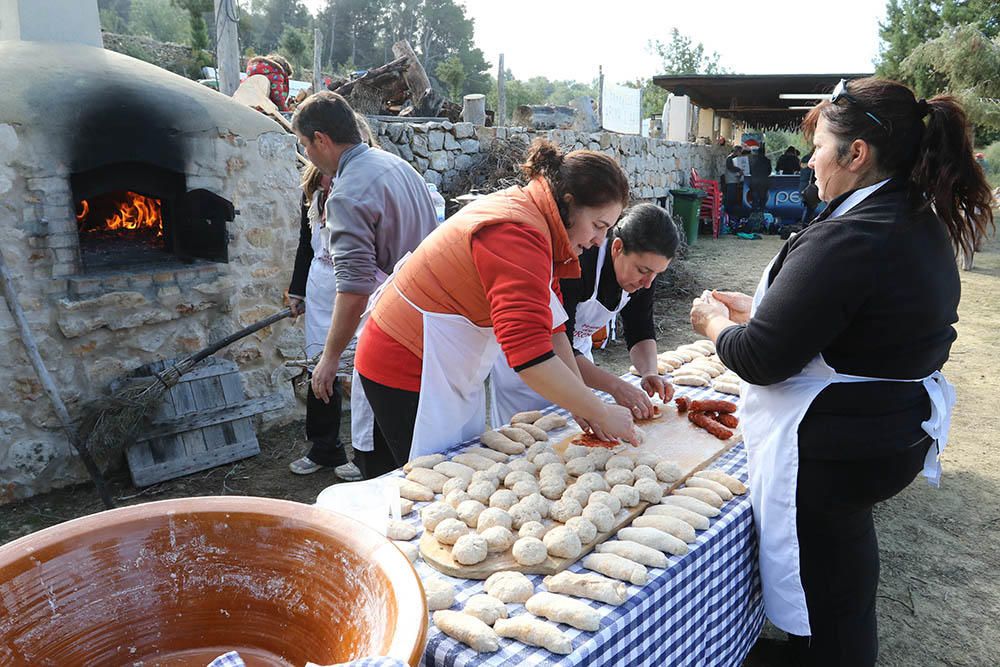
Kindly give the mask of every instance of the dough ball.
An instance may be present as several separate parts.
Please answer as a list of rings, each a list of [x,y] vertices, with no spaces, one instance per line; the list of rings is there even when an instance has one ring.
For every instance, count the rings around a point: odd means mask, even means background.
[[[585,457],[590,453],[591,448],[581,445],[574,444],[568,444],[563,454],[563,460],[567,462],[579,458]]]
[[[481,532],[494,526],[502,526],[508,529],[512,528],[512,520],[510,514],[505,510],[498,508],[486,508],[479,515],[477,526],[477,530]]]
[[[652,503],[659,503],[663,495],[663,491],[660,483],[652,479],[646,478],[642,478],[635,482],[634,487],[638,492],[641,501]]]
[[[604,448],[587,448],[592,450],[587,455],[595,464],[595,468],[598,470],[604,470],[607,462],[614,454],[611,450]]]
[[[470,498],[483,504],[487,503],[496,489],[491,480],[482,480],[478,481],[474,481],[470,484],[466,493],[470,496]]]
[[[462,521],[456,518],[447,518],[438,523],[433,532],[435,539],[440,543],[448,545],[454,545],[458,538],[470,532],[470,528]]]
[[[520,471],[529,473],[533,476],[537,473],[538,467],[526,459],[520,458],[509,462],[508,465],[510,471]]]
[[[452,556],[455,561],[463,565],[473,565],[481,562],[486,559],[488,552],[487,540],[482,536],[475,533],[468,533],[458,538],[452,549]]]
[[[529,447],[524,456],[530,461],[534,463],[537,456],[546,453],[555,453],[552,445],[547,442],[537,442]]]
[[[466,614],[470,615],[491,626],[500,618],[507,618],[508,614],[505,604],[497,598],[487,594],[476,594],[469,598],[462,610]]]
[[[516,483],[523,481],[534,482],[536,481],[535,475],[526,471],[518,470],[513,470],[505,476],[503,481],[505,486],[512,489]]]
[[[555,461],[557,462],[551,462],[544,465],[540,468],[539,474],[539,478],[544,478],[547,476],[556,476],[565,479],[568,475],[566,466],[561,462]]]
[[[496,491],[490,496],[489,505],[492,508],[497,508],[505,510],[509,510],[519,500],[516,494],[512,491],[508,489],[501,489]]]
[[[501,571],[489,576],[484,583],[484,588],[488,594],[505,603],[525,603],[534,593],[534,586],[529,578],[520,572],[508,571]]]
[[[631,485],[636,481],[632,470],[625,468],[618,467],[609,469],[604,475],[605,480],[609,486],[613,487],[620,484]]]
[[[531,508],[538,512],[543,519],[549,516],[552,502],[544,497],[539,493],[534,493],[522,499],[521,504]]]
[[[595,540],[598,532],[596,526],[588,518],[581,516],[569,518],[565,525],[576,532],[582,544],[586,544]]]
[[[598,502],[589,504],[582,512],[582,517],[588,519],[596,527],[599,532],[606,532],[611,530],[615,524],[615,517],[611,510],[607,505]]]
[[[538,486],[542,496],[553,500],[557,500],[561,497],[566,488],[566,484],[565,480],[562,476],[554,475],[542,476]],[[548,464],[552,466],[557,464]]]
[[[553,503],[550,508],[549,516],[553,519],[564,523],[571,518],[582,514],[583,508],[579,503],[572,499],[562,499]]]
[[[528,537],[524,537],[516,540],[512,547],[512,553],[514,558],[520,565],[529,566],[540,564],[545,561],[548,556],[547,548],[544,542],[536,538]]]
[[[644,464],[638,464],[632,471],[636,480],[644,478],[655,480],[657,479],[655,472],[652,467]]]
[[[605,463],[605,469],[609,471],[616,468],[621,468],[631,470],[635,465],[635,463],[631,457],[624,455],[614,455]]]
[[[576,484],[588,489],[592,492],[597,491],[608,491],[610,488],[602,475],[597,472],[588,472],[580,476],[577,481]]]
[[[490,483],[494,491],[500,486],[500,478],[493,474],[488,470],[477,470],[473,475],[470,481],[470,486],[477,482],[484,481]]]
[[[454,490],[458,490],[465,491],[468,487],[470,481],[460,477],[455,477],[453,478],[449,478],[447,482],[444,483],[441,493],[445,496]]]
[[[544,536],[547,531],[545,527],[542,523],[535,521],[529,521],[522,525],[518,533],[518,537],[534,537],[540,539]]]
[[[428,577],[422,579],[422,583],[426,597],[429,610],[433,611],[450,608],[454,603],[456,592],[455,587],[450,583],[438,577]]]
[[[414,508],[414,501],[404,498],[400,498],[400,512],[401,516],[405,516],[412,512]]]
[[[455,489],[444,495],[444,501],[453,507],[456,507],[463,502],[471,499],[471,497],[465,490]]]
[[[504,480],[506,476],[511,470],[510,466],[506,463],[502,462],[497,462],[485,472],[498,480]]]
[[[628,485],[620,484],[612,488],[610,493],[618,498],[624,507],[628,508],[635,507],[640,501],[639,492],[633,487]]]
[[[565,526],[557,526],[546,533],[543,539],[543,543],[549,555],[576,560],[582,551],[582,543],[576,531],[569,527]]]
[[[488,553],[504,552],[511,548],[516,538],[511,530],[501,525],[496,525],[486,529],[481,533],[482,537],[486,540]]]
[[[587,486],[574,483],[566,488],[561,497],[563,499],[571,499],[577,502],[582,506],[586,505],[592,493],[591,489]]]
[[[566,471],[572,476],[577,477],[588,472],[593,472],[596,468],[594,460],[586,456],[582,456],[568,460],[565,465]]]
[[[393,543],[406,557],[412,564],[419,556],[419,550],[416,545],[405,541],[393,541]]]
[[[540,489],[537,481],[533,479],[531,481],[525,480],[516,482],[511,489],[520,499],[535,493],[539,493]]]
[[[635,452],[630,455],[635,462],[636,466],[644,465],[652,469],[661,460],[657,455],[647,451],[642,451],[640,452]]]
[[[442,521],[449,518],[457,519],[458,515],[453,507],[445,502],[437,501],[429,504],[421,510],[420,515],[423,526],[426,531],[433,532]]]
[[[654,466],[654,470],[658,479],[663,482],[674,482],[678,480],[682,477],[682,472],[679,466],[674,461],[660,461]]]
[[[562,459],[552,450],[550,445],[550,451],[545,451],[538,454],[530,459],[534,464],[540,468],[551,463],[562,463]],[[539,443],[543,445],[547,443]]]
[[[509,512],[512,519],[512,528],[518,530],[526,523],[531,521],[540,522],[542,517],[533,507],[525,505],[519,502],[510,508]]]
[[[621,501],[616,497],[605,491],[596,491],[590,495],[588,505],[597,504],[604,504],[611,510],[612,514],[617,514],[622,508]]]
[[[458,518],[465,522],[468,527],[476,529],[479,516],[486,508],[482,502],[472,499],[461,502],[456,509]]]

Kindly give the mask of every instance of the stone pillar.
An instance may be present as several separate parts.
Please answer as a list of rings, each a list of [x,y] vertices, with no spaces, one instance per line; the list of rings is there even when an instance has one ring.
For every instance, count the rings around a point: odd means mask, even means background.
[[[80,43],[103,48],[97,0],[0,0],[0,40],[13,40]]]
[[[723,117],[720,121],[720,128],[719,132],[721,136],[731,143],[735,142],[733,132],[733,124],[731,119]]]
[[[697,137],[699,140],[704,137],[711,141],[714,139],[714,122],[715,114],[713,109],[707,108],[703,108],[699,110]]]

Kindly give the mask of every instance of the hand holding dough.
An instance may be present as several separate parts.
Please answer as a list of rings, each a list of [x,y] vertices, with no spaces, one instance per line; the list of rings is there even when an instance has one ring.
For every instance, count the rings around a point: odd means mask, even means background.
[[[532,614],[546,618],[554,622],[564,623],[581,630],[592,632],[598,630],[600,625],[600,615],[597,611],[585,603],[566,596],[547,592],[540,592],[531,597],[525,604],[526,609]]]
[[[493,630],[500,636],[518,640],[523,643],[544,648],[551,652],[561,654],[568,654],[572,652],[572,643],[568,636],[552,624],[537,619],[528,614],[522,614],[513,618],[497,620]]]
[[[499,649],[499,637],[495,631],[473,614],[444,610],[433,613],[433,622],[439,630],[450,637],[469,646],[478,653],[494,652]]]

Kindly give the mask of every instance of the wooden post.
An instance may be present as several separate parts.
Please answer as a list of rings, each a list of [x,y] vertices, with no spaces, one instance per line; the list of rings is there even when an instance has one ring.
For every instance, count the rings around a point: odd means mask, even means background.
[[[239,86],[240,80],[240,65],[238,41],[237,5],[235,0],[215,0],[216,37],[217,41],[216,50],[217,72],[219,87],[219,91],[228,96],[232,96]]]
[[[505,126],[507,121],[504,60],[504,53],[499,53],[499,60],[497,80],[498,92],[498,100],[496,114],[495,126]]]
[[[479,94],[464,95],[462,115],[463,120],[478,126],[484,126],[486,121],[486,100],[485,95]]]
[[[603,84],[604,82],[603,67],[599,65],[598,92],[598,119],[599,127],[603,130]]]
[[[314,47],[313,70],[313,92],[314,94],[325,88],[322,82],[321,65],[321,61],[323,38],[322,31],[318,28],[314,28]]]

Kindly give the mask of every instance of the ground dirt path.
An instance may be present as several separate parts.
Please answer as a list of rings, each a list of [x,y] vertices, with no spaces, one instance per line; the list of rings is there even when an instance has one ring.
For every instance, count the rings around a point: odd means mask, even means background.
[[[878,603],[881,664],[888,667],[980,667],[1000,664],[1000,503],[1000,456],[997,408],[1000,392],[1000,316],[997,309],[1000,286],[1000,244],[992,241],[976,259],[976,269],[962,273],[963,291],[957,340],[945,372],[958,389],[958,401],[945,460],[942,489],[932,489],[920,478],[898,496],[875,509],[882,559],[882,574]],[[300,422],[266,431],[260,435],[262,453],[255,458],[140,490],[131,487],[124,473],[112,477],[112,491],[123,505],[191,495],[249,494],[312,502],[322,489],[338,481],[329,470],[305,477],[292,476],[286,465],[305,450]],[[708,287],[752,292],[764,267],[781,245],[776,236],[750,242],[732,237],[713,240],[703,237],[669,268],[657,289],[656,316],[660,349],[671,348],[694,338],[688,320],[690,301]],[[0,508],[0,543],[72,518],[101,510],[92,488],[84,484]],[[624,373],[629,365],[623,342],[616,341],[596,353],[597,362],[615,373]],[[746,663],[753,667],[779,664],[757,654]]]

